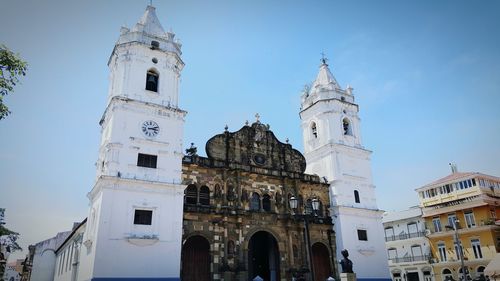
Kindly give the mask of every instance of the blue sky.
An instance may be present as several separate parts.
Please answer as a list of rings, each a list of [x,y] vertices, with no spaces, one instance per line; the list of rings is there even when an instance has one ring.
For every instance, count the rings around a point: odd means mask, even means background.
[[[226,123],[231,131],[238,130],[246,120],[253,121],[257,111],[282,141],[288,138],[294,147],[303,150],[299,115],[300,90],[316,76],[322,51],[328,56],[331,70],[342,87],[351,85],[360,108],[363,145],[373,151],[372,166],[379,208],[386,210],[400,210],[419,203],[414,189],[450,173],[448,162],[456,162],[460,171],[475,171],[500,176],[500,9],[499,1],[228,1],[153,1],[165,30],[171,28],[183,44],[184,68],[180,93],[181,107],[188,111],[185,130],[185,148],[193,141],[203,152],[205,142],[212,136],[223,131]],[[69,229],[73,221],[82,220],[87,214],[88,201],[86,195],[93,183],[100,135],[98,122],[105,107],[108,81],[107,61],[123,24],[130,27],[139,19],[149,1],[71,1],[1,0],[0,15],[4,24],[0,30],[0,42],[20,53],[29,64],[27,76],[5,100],[13,114],[0,122],[0,207],[6,207],[7,226],[21,233],[23,246],[51,237],[57,232]]]

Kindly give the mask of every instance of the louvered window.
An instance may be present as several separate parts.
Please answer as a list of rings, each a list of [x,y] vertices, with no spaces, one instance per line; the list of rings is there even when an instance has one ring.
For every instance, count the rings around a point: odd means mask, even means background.
[[[210,205],[210,192],[208,187],[207,186],[203,186],[200,188],[199,197],[199,201],[201,205],[205,205],[206,206]]]
[[[188,204],[196,205],[197,203],[197,189],[195,185],[190,185],[186,188],[185,195],[185,203]]]

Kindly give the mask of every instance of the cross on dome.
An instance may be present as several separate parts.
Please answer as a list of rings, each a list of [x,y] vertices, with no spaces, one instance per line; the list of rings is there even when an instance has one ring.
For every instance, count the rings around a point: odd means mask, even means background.
[[[257,113],[255,114],[256,122],[257,123],[261,122],[259,120],[260,116],[259,113]]]

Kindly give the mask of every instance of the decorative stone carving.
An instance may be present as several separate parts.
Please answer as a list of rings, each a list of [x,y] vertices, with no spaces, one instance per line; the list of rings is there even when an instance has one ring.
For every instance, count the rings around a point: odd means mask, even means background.
[[[214,195],[215,199],[221,199],[222,197],[222,193],[221,188],[219,184],[216,184],[215,187]]]
[[[249,201],[248,200],[248,192],[244,189],[242,189],[241,200],[243,202]]]
[[[236,197],[235,191],[233,185],[229,184],[228,183],[227,190],[227,200],[232,202],[233,201],[237,198]]]
[[[206,143],[206,151],[208,158],[226,163],[226,165],[246,165],[275,170],[283,170],[288,172],[303,173],[305,170],[306,164],[304,156],[290,145],[279,141],[271,130],[265,125],[259,122],[255,122],[250,126],[243,126],[239,131],[233,132],[226,132],[213,137]]]
[[[277,192],[276,195],[276,206],[281,207],[282,205],[282,199],[283,201],[281,194],[282,193]]]

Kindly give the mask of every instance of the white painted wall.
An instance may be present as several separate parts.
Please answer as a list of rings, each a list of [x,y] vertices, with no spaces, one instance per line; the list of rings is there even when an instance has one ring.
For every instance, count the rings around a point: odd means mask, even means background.
[[[91,193],[91,199],[94,193],[102,196],[101,209],[96,227],[96,235],[91,244],[95,244],[95,260],[93,264],[93,277],[139,277],[143,278],[166,277],[179,277],[180,267],[180,252],[182,229],[183,196],[184,186],[151,182],[103,177]],[[133,223],[135,209],[153,210],[152,226],[137,225]]]
[[[80,265],[80,251],[82,243],[82,238],[86,228],[86,223],[84,222],[77,227],[57,250],[56,252],[55,261],[54,276],[53,281],[76,281]]]
[[[376,201],[375,188],[372,181],[371,162],[371,152],[362,146],[360,124],[359,111],[350,87],[344,90],[336,82],[326,64],[322,64],[316,80],[310,90],[306,90],[302,96],[301,115],[305,156],[307,164],[306,173],[316,174],[327,179],[330,184],[330,194],[337,241],[338,258],[342,258],[340,250],[347,249],[354,264],[354,270],[357,275],[358,279],[371,278],[389,279],[389,274],[382,221],[382,212],[378,209]],[[368,241],[358,241],[357,229],[367,230]],[[346,117],[349,121],[350,133],[344,135],[343,121]],[[317,137],[312,134],[311,123],[316,123]],[[354,193],[355,189],[359,194],[359,202],[356,202]]]
[[[154,12],[154,7],[148,6],[142,18],[132,29],[122,28],[120,37],[109,60],[110,80],[108,103],[101,121],[101,137],[95,185],[89,194],[90,206],[87,228],[83,237],[78,280],[89,280],[95,278],[179,278],[182,228],[184,186],[181,186],[183,129],[186,112],[178,108],[179,83],[180,73],[184,65],[181,59],[180,44],[174,41],[174,33],[164,32]],[[152,225],[134,225],[134,214],[136,209],[149,210],[153,212]],[[159,87],[157,92],[146,90],[146,74],[150,68],[159,73]],[[157,168],[138,167],[137,162],[139,153],[157,156]],[[145,136],[141,129],[143,122],[150,120],[156,122],[160,128],[159,134],[153,137]],[[151,48],[151,40],[159,42],[161,48]]]
[[[35,244],[35,251],[34,255],[30,281],[52,281],[54,278],[55,265],[56,261],[56,256],[55,252],[60,245],[61,245],[71,232],[72,231],[67,231],[58,233],[55,237],[45,240]]]
[[[378,278],[385,279],[390,278],[389,274],[383,229],[381,219],[382,211],[377,211],[347,207],[333,206],[334,219],[337,242],[341,247],[337,248],[337,257],[342,260],[341,249],[347,249],[354,264],[353,270],[356,274],[358,279],[369,278]],[[359,241],[357,230],[359,229],[367,231],[368,241]]]
[[[97,166],[97,175],[116,176],[120,173],[120,177],[126,178],[173,183],[180,183],[182,156],[182,138],[185,113],[168,109],[164,107],[137,101],[128,101],[117,98],[112,100],[103,123],[102,139]],[[157,155],[158,161],[156,169],[141,167],[137,167],[137,158],[139,153]],[[156,122],[160,128],[159,134],[153,138],[149,138],[143,135],[141,129],[142,123],[149,120]]]
[[[408,257],[412,256],[412,246],[420,246],[423,255],[427,255],[430,254],[430,244],[426,236],[410,237],[403,239],[406,235],[414,232],[408,228],[408,224],[416,223],[417,231],[421,232],[425,230],[425,222],[422,216],[422,210],[418,207],[414,207],[406,210],[384,213],[383,220],[384,229],[392,227],[395,237],[392,242],[391,232],[387,233],[385,231],[384,235],[391,237],[386,243],[386,249],[395,249],[399,258]],[[389,268],[390,266],[391,275],[398,272],[401,276],[402,279],[405,273],[417,272],[419,276],[419,280],[431,281],[434,280],[433,275],[424,276],[424,271],[432,272],[432,267],[427,260],[417,261],[411,261],[405,262],[388,260]]]

